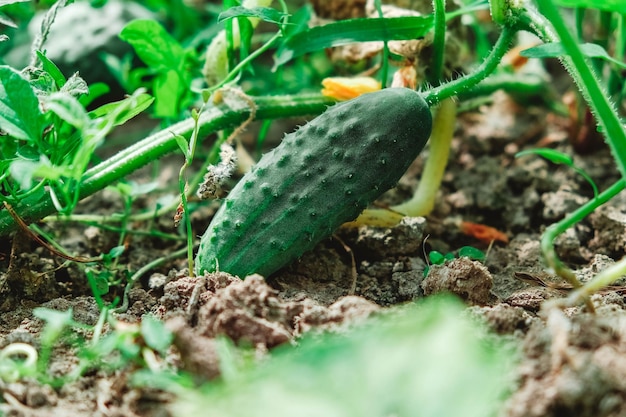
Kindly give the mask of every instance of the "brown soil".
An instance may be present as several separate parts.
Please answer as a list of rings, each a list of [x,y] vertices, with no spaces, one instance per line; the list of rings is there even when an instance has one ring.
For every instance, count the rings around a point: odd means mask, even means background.
[[[553,165],[538,157],[514,158],[516,152],[527,147],[548,146],[572,153],[567,134],[568,123],[538,107],[517,104],[504,94],[497,94],[492,104],[460,116],[449,166],[435,211],[426,219],[408,219],[394,229],[344,229],[268,280],[254,275],[243,281],[223,273],[191,278],[186,274],[184,258],[152,270],[130,291],[128,310],[115,316],[122,323],[134,324],[146,313],[156,314],[177,337],[167,359],[173,365],[209,380],[220,373],[216,335],[226,335],[238,344],[252,346],[260,357],[276,346],[292,343],[305,332],[340,329],[357,324],[374,312],[444,291],[454,292],[467,303],[469,311],[484,318],[494,332],[516,340],[523,354],[516,371],[517,387],[501,416],[626,416],[626,316],[623,286],[594,295],[595,316],[580,306],[563,310],[541,307],[546,300],[563,298],[569,290],[543,266],[539,245],[542,230],[593,196],[589,184],[567,167]],[[84,265],[66,264],[20,234],[0,244],[0,277],[5,283],[0,316],[0,348],[19,341],[37,346],[44,323],[32,315],[33,308],[44,307],[65,311],[72,307],[75,321],[95,325],[100,313],[86,282]],[[0,382],[3,399],[0,412],[8,416],[166,416],[174,395],[159,391],[134,388],[129,382],[132,368],[111,372],[95,368],[76,380],[55,388],[32,381]],[[558,240],[559,255],[585,280],[623,256],[626,243],[626,218],[623,197],[615,198]],[[69,252],[93,257],[117,245],[118,234],[92,227],[54,222],[45,226]],[[183,246],[185,242],[135,235],[127,241],[128,249],[114,268],[119,277]],[[601,147],[588,155],[575,157],[576,164],[586,170],[603,190],[618,178],[608,150]],[[483,263],[462,258],[431,269],[424,279],[424,251],[435,249],[445,254],[468,244],[489,252]],[[460,220],[484,224],[508,234],[509,243],[496,242],[492,247],[460,231]],[[67,343],[55,349],[48,372],[55,376],[68,375],[76,364],[76,347]],[[419,158],[394,191],[381,198],[381,204],[402,202],[414,189],[424,160]],[[123,208],[117,194],[107,190],[81,204],[81,212],[106,214]],[[215,207],[199,209],[193,216],[195,231],[201,233]],[[172,233],[168,218],[152,224],[152,228]],[[123,289],[113,288],[106,300],[122,295]],[[176,176],[177,169],[163,168],[161,181],[167,171]],[[136,205],[149,204],[148,198],[140,198]],[[134,230],[146,225],[132,224]]]

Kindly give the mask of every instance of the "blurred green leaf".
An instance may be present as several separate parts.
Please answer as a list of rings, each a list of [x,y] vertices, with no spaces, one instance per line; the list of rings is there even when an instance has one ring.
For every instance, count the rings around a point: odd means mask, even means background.
[[[560,42],[543,44],[521,51],[520,55],[529,58],[555,58],[567,55],[563,46]],[[618,66],[618,67],[626,69],[626,64],[610,56],[606,50],[600,45],[592,43],[584,43],[579,45],[583,55],[589,58],[598,58],[603,59]]]
[[[166,329],[163,323],[151,315],[146,315],[142,317],[141,326],[141,332],[145,342],[151,348],[162,353],[168,349],[173,340],[173,335],[170,331]]]
[[[619,13],[620,14],[626,14],[626,3],[622,0],[558,0],[554,2],[560,6],[576,8],[590,8]]]
[[[248,8],[241,6],[235,6],[221,13],[218,18],[218,24],[228,19],[239,17],[249,17],[258,18],[269,23],[280,24],[285,14],[275,9],[267,7],[256,7]]]
[[[183,391],[173,409],[174,415],[182,417],[205,414],[209,409],[211,415],[236,417],[241,416],[307,417],[320,416],[347,417],[370,417],[393,416],[489,417],[497,414],[513,383],[510,373],[516,357],[493,337],[487,337],[484,331],[464,315],[462,304],[455,299],[432,297],[418,304],[395,310],[352,332],[322,337],[305,337],[296,348],[288,347],[273,353],[273,357],[255,368],[242,371],[236,379],[208,384],[202,388]]]
[[[154,100],[154,98],[147,94],[144,93],[128,97],[120,101],[105,104],[101,106],[89,113],[91,117],[115,117],[114,125],[120,125],[139,114],[151,105]]]
[[[443,264],[445,260],[445,258],[443,254],[437,251],[431,251],[428,256],[431,264],[440,265],[438,264]]]
[[[465,247],[461,247],[458,251],[458,256],[461,257],[465,257],[469,258],[473,260],[482,261],[485,259],[485,253],[482,251],[478,249],[471,246],[463,246]]]
[[[89,117],[80,102],[74,97],[66,93],[56,92],[45,98],[46,108],[56,114],[62,119],[75,127],[79,130],[82,130],[90,121]]]
[[[119,36],[123,40],[131,44],[139,57],[143,62],[154,70],[158,70],[164,68],[178,68],[183,63],[185,56],[184,48],[156,21],[144,19],[139,19],[130,22],[123,28]]]
[[[40,139],[43,129],[43,122],[38,100],[28,81],[22,77],[19,73],[10,67],[4,65],[0,67],[0,129],[17,139],[35,141]]]
[[[156,98],[157,98],[154,109],[155,116],[160,117],[175,117],[178,113],[181,96],[180,92],[183,87],[184,89],[184,82],[180,77],[178,72],[174,70],[169,70],[159,73],[154,82],[153,92]]]
[[[553,149],[545,148],[540,148],[536,149],[530,149],[519,152],[514,156],[517,158],[528,155],[537,155],[549,160],[553,163],[558,164],[563,164],[568,166],[573,167],[574,165],[572,157],[562,152]]]
[[[323,49],[357,42],[403,40],[418,39],[426,35],[433,28],[433,18],[431,14],[427,16],[417,16],[390,18],[369,18],[345,20],[311,28],[297,33],[286,39],[279,49],[275,58],[275,68],[298,56],[311,52]]]

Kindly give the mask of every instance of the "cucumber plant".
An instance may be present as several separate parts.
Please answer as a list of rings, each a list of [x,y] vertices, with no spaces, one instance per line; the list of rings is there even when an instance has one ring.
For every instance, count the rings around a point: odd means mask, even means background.
[[[236,188],[220,210],[216,223],[223,226],[208,229],[197,257],[199,271],[230,268],[231,264],[250,263],[253,267],[238,266],[242,275],[254,270],[268,273],[310,246],[299,241],[293,254],[283,249],[295,242],[294,237],[284,239],[285,229],[295,226],[310,243],[331,232],[340,219],[348,219],[376,196],[372,189],[378,187],[377,193],[393,185],[406,161],[389,163],[389,172],[375,171],[379,177],[371,178],[370,170],[382,156],[411,158],[419,152],[430,128],[426,129],[428,107],[434,107],[447,98],[462,96],[495,71],[517,32],[530,31],[546,43],[561,44],[551,52],[559,55],[591,108],[613,152],[619,169],[626,176],[626,134],[616,110],[588,62],[589,51],[578,46],[551,1],[537,1],[538,11],[519,3],[502,0],[490,0],[492,17],[502,30],[490,54],[464,76],[441,84],[441,49],[435,51],[430,88],[417,93],[406,91],[400,94],[404,99],[391,99],[392,93],[385,91],[333,107],[317,122],[313,122],[287,138],[284,147],[298,138],[309,138],[283,161],[286,177],[281,178],[275,166],[267,167],[270,183],[263,180],[263,170],[255,169],[255,177],[249,177],[238,186],[242,188],[252,178],[252,196],[267,194],[269,200],[295,195],[295,189],[285,188],[287,183],[301,184],[304,193],[316,192],[308,208],[305,200],[295,200],[292,207],[267,203],[255,208],[246,206],[244,194]],[[179,149],[180,137],[200,136],[237,126],[249,117],[250,109],[234,109],[208,102],[208,95],[219,86],[236,83],[244,77],[251,61],[270,48],[277,47],[277,64],[282,65],[302,55],[351,42],[404,40],[419,38],[434,30],[436,39],[443,43],[446,22],[452,13],[443,12],[443,0],[433,1],[435,14],[423,17],[373,18],[333,24],[309,29],[304,25],[289,26],[284,2],[280,2],[284,12],[278,15],[261,6],[223,16],[227,20],[236,18],[240,28],[249,31],[240,40],[247,49],[236,66],[232,56],[221,80],[208,88],[203,96],[206,106],[198,119],[189,118],[156,133],[88,169],[92,153],[102,142],[107,132],[150,104],[151,98],[139,93],[118,104],[104,106],[95,112],[85,112],[80,90],[70,89],[77,94],[67,94],[68,81],[40,51],[38,55],[43,67],[40,79],[32,79],[5,65],[0,67],[1,87],[6,94],[0,95],[1,149],[0,179],[4,193],[0,198],[8,202],[25,221],[32,222],[55,212],[70,213],[79,200],[104,188],[163,155]],[[257,120],[320,114],[331,101],[318,94],[300,93],[281,97],[266,95],[253,97]],[[626,187],[626,182],[621,180],[604,191],[579,211],[546,231],[542,244],[547,263],[565,278],[576,280],[572,273],[560,263],[552,245],[557,235]],[[219,223],[238,212],[250,214],[277,226],[273,232],[256,231],[252,246],[259,246],[252,258],[247,245],[243,253],[246,261],[229,260],[238,244],[228,241],[242,238],[237,233],[223,234],[224,227],[236,228],[237,224]],[[353,182],[369,191],[355,200],[336,197],[346,191],[348,180],[331,184],[335,203],[331,208],[326,200],[330,194],[306,178],[306,172],[314,167],[343,174],[353,173]],[[259,18],[279,24],[279,31],[253,53],[248,53],[252,45],[247,18]],[[301,214],[321,207],[326,211],[314,214],[325,219],[313,223],[320,228],[308,232],[286,214],[290,208]],[[321,133],[321,124],[328,130],[345,133],[354,128],[359,141],[349,142],[347,136],[331,146],[331,156],[325,155],[323,145],[331,136]],[[0,236],[16,229],[16,222],[3,210],[0,214]],[[358,103],[378,102],[378,97],[395,104],[380,109],[375,119],[370,107],[363,109]],[[336,109],[352,109],[353,127],[335,118]],[[352,154],[352,160],[343,158],[343,165],[332,159],[332,152],[340,148],[344,155]],[[617,42],[616,55],[624,53],[623,20]],[[407,149],[406,155],[395,154],[392,135]],[[308,154],[320,159],[299,171],[295,164],[305,162]],[[406,113],[405,126],[393,125],[392,115],[399,118],[397,111]],[[385,145],[370,149],[376,135],[385,133]],[[35,95],[44,80],[53,80],[45,95]],[[604,13],[620,13],[619,6],[604,5]],[[268,160],[279,164],[282,151],[276,150]],[[260,227],[249,222],[239,226],[245,228]],[[581,7],[588,5],[585,1],[571,1]],[[414,141],[409,150],[407,142],[410,133]],[[26,172],[23,166],[30,167],[27,174],[16,178],[16,174]],[[612,76],[610,85],[623,85]],[[374,150],[355,156],[361,148]],[[225,47],[232,52],[236,41]],[[343,205],[351,201],[350,211]],[[466,7],[484,7],[484,3]],[[33,179],[45,179],[38,184]]]

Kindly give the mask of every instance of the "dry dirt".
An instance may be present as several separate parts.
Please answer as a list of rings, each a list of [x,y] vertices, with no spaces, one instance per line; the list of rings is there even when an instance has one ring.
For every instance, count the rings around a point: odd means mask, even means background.
[[[538,243],[543,229],[592,197],[592,190],[584,180],[567,167],[553,165],[537,157],[513,158],[516,152],[529,147],[546,146],[573,153],[568,137],[568,122],[528,103],[517,104],[504,94],[497,94],[493,103],[460,116],[449,165],[434,213],[426,219],[408,219],[395,229],[344,229],[266,281],[256,275],[243,281],[225,274],[189,278],[183,258],[149,271],[130,292],[128,310],[115,316],[122,322],[137,323],[143,314],[154,313],[176,336],[170,359],[174,365],[204,378],[215,378],[220,372],[215,336],[226,335],[238,343],[253,346],[260,356],[277,345],[291,343],[306,331],[337,330],[357,323],[377,311],[444,291],[453,291],[467,303],[469,311],[484,318],[493,331],[517,342],[524,355],[517,368],[517,387],[501,416],[626,416],[626,317],[623,286],[594,295],[595,315],[580,307],[563,310],[542,308],[543,301],[567,296],[568,289],[544,267]],[[0,320],[0,348],[15,342],[38,344],[43,323],[31,313],[36,306],[64,311],[72,307],[75,321],[95,325],[100,314],[85,280],[84,267],[64,263],[21,234],[0,243],[0,277],[12,283],[2,301]],[[112,372],[95,369],[77,380],[55,388],[30,381],[0,382],[3,398],[0,409],[6,416],[167,416],[171,393],[133,388],[129,383],[130,369]],[[619,196],[561,237],[557,246],[562,259],[588,279],[623,255],[626,244],[626,216],[623,196]],[[52,223],[45,225],[70,252],[92,257],[116,245],[117,234],[78,224]],[[181,247],[184,243],[133,234],[126,252],[116,267],[121,276]],[[577,165],[588,171],[602,190],[619,178],[607,148],[596,143],[592,153],[574,156]],[[434,249],[444,253],[469,244],[488,252],[482,264],[465,258],[432,268],[424,279],[424,253]],[[485,224],[506,233],[510,242],[490,245],[462,232],[458,225],[463,221]],[[424,161],[420,157],[395,189],[381,198],[381,205],[406,200],[416,184]],[[65,344],[55,349],[49,371],[51,375],[66,375],[76,365],[75,348]],[[84,202],[80,211],[105,214],[122,208],[118,197],[108,190]],[[201,233],[215,207],[199,209],[193,216],[195,231]],[[151,225],[170,234],[169,218]],[[113,289],[106,299],[122,295],[122,289]],[[133,224],[131,228],[142,229],[146,224]],[[136,205],[149,204],[141,198]]]

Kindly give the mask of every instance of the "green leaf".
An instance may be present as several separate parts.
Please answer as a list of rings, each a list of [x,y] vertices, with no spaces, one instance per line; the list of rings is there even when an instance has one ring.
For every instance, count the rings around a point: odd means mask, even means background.
[[[531,149],[519,152],[514,156],[517,158],[528,155],[537,155],[542,157],[556,164],[563,164],[568,166],[573,167],[574,165],[572,157],[562,152],[553,149],[545,148],[540,148],[538,149]]]
[[[118,246],[114,247],[109,251],[108,256],[111,258],[116,258],[120,256],[125,250],[125,246],[123,245]]]
[[[443,254],[437,251],[431,251],[428,256],[431,264],[438,265],[443,264],[445,260],[445,258]]]
[[[31,1],[29,0],[0,0],[0,8],[8,5],[27,2]]]
[[[143,62],[153,69],[174,68],[178,68],[183,64],[185,56],[184,49],[158,22],[151,20],[138,19],[130,22],[123,28],[120,34],[121,39],[131,44],[139,57]]]
[[[46,98],[46,108],[56,114],[62,119],[75,127],[79,130],[83,130],[90,120],[84,108],[76,98],[66,93],[57,92],[52,94]]]
[[[262,365],[243,369],[232,379],[225,378],[180,392],[172,410],[176,417],[206,415],[208,410],[214,416],[245,417],[269,416],[278,417],[313,416],[371,417],[390,416],[486,417],[499,415],[512,386],[512,372],[517,361],[516,354],[500,340],[493,336],[486,337],[486,332],[464,314],[461,304],[449,298],[429,297],[424,301],[394,312],[350,332],[305,337],[294,347],[278,348]]]
[[[98,98],[106,94],[110,91],[110,87],[106,84],[102,82],[97,82],[90,85],[89,88],[88,94],[80,97],[79,98],[80,103],[86,108],[88,105]]]
[[[180,101],[180,92],[184,85],[177,71],[173,70],[168,70],[163,72],[162,72],[155,78],[153,90],[156,101],[154,111],[156,117],[174,117],[179,113]]]
[[[237,17],[249,17],[258,18],[269,23],[280,24],[286,14],[272,8],[266,7],[256,7],[248,8],[241,6],[235,6],[221,13],[218,18],[218,23],[222,23],[226,20]]]
[[[485,253],[482,251],[476,248],[469,246],[463,246],[465,247],[461,247],[458,251],[458,256],[461,257],[465,257],[469,258],[473,260],[482,261],[485,259]]]
[[[298,56],[311,52],[328,48],[357,42],[403,40],[418,39],[426,35],[433,28],[433,18],[431,14],[427,16],[417,16],[390,18],[374,18],[352,19],[340,21],[321,26],[314,27],[296,34],[286,39],[279,49],[275,58],[275,68]]]
[[[559,6],[578,8],[590,8],[619,13],[620,14],[626,14],[626,3],[622,0],[558,0],[554,2]]]
[[[89,113],[91,117],[97,118],[98,117],[108,118],[113,117],[115,118],[114,125],[120,125],[134,117],[150,106],[154,100],[154,98],[147,94],[143,93],[138,95],[134,95],[126,98],[120,101],[109,103],[101,106]]]
[[[141,333],[147,346],[161,353],[165,352],[171,344],[173,340],[173,334],[165,328],[164,324],[151,315],[146,315],[142,318],[141,325]]]
[[[38,100],[28,81],[21,76],[18,72],[8,66],[0,66],[0,129],[17,139],[35,141],[40,138],[43,130],[43,121]]]
[[[519,55],[530,58],[553,58],[565,56],[567,54],[563,46],[560,42],[542,44],[522,51]],[[579,45],[583,55],[589,58],[598,58],[603,59],[618,66],[618,67],[626,69],[626,64],[610,56],[606,50],[600,45],[592,43],[584,43]]]
[[[59,89],[64,86],[67,80],[66,78],[56,64],[49,59],[44,53],[40,51],[35,51],[38,57],[42,63],[44,71],[50,74],[55,82],[56,85]]]
[[[570,167],[583,177],[590,185],[594,193],[594,198],[598,196],[599,192],[598,187],[590,176],[583,169],[576,166],[574,164],[573,158],[566,154],[556,150],[545,148],[541,148],[537,149],[532,149],[520,152],[518,152],[514,157],[519,157],[532,154],[541,156],[556,164],[563,164]]]
[[[189,145],[187,139],[181,135],[174,135],[177,144],[181,150],[186,159],[189,159],[190,153],[189,149]]]

